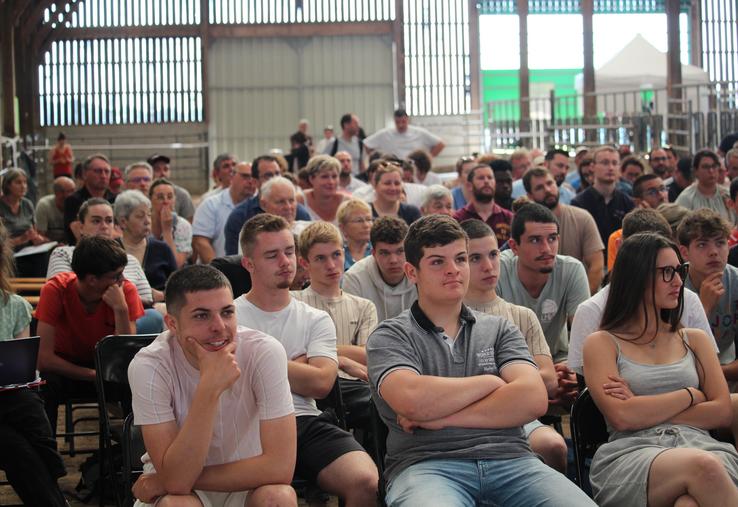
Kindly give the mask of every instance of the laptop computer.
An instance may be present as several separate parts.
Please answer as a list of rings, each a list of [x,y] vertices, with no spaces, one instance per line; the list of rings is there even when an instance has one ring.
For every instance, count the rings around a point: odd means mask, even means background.
[[[40,337],[36,337],[12,339],[4,341],[0,341],[0,388],[7,387],[11,385],[26,384],[36,380],[36,370],[38,353],[40,341]]]

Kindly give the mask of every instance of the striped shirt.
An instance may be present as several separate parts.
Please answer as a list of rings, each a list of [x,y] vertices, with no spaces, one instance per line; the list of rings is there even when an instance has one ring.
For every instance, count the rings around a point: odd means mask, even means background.
[[[517,327],[518,327],[526,341],[529,351],[533,356],[542,355],[551,356],[550,348],[547,343],[541,326],[534,312],[528,308],[510,303],[498,296],[492,301],[480,304],[473,304],[469,302],[465,302],[469,308],[480,312],[505,318]]]
[[[369,300],[342,291],[341,297],[333,298],[322,296],[309,287],[301,291],[292,292],[292,296],[314,308],[322,310],[329,314],[336,328],[337,334],[337,345],[348,345],[365,346],[368,337],[378,323],[377,312],[373,302]],[[354,378],[340,371],[339,375],[343,378]]]

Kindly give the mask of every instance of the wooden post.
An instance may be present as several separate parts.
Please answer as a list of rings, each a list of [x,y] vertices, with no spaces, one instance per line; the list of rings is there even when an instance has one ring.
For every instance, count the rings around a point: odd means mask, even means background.
[[[479,17],[479,12],[476,0],[468,0],[469,32],[470,77],[470,85],[471,111],[478,111],[481,106],[481,67],[480,44]]]
[[[519,82],[520,129],[521,133],[526,133],[530,131],[530,94],[528,56],[528,34],[527,30],[528,0],[517,0],[517,7],[519,19],[519,35],[520,57]],[[522,139],[524,145],[530,146],[530,140]]]
[[[395,17],[392,27],[392,33],[394,49],[395,75],[395,80],[396,86],[395,95],[396,108],[406,108],[405,77],[405,52],[404,29],[404,11],[403,0],[395,0]]]
[[[14,99],[15,95],[14,27],[12,16],[12,3],[6,2],[0,5],[0,45],[0,72],[2,76],[2,129],[0,133],[7,137],[14,137],[16,133],[15,124],[16,124]]]

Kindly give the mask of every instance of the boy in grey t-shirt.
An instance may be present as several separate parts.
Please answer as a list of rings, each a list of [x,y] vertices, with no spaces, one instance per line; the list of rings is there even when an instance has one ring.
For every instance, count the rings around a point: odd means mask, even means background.
[[[588,497],[564,476],[547,467],[532,454],[524,438],[521,426],[545,413],[547,406],[546,390],[519,330],[504,319],[471,311],[462,304],[469,282],[466,235],[455,220],[442,214],[422,217],[411,226],[405,242],[407,275],[418,287],[418,300],[411,309],[381,323],[369,338],[367,346],[369,376],[373,397],[382,418],[389,428],[387,444],[387,505],[440,505],[509,504],[514,498],[517,505],[594,505]]]
[[[685,281],[685,287],[698,293],[719,350],[718,354],[722,369],[732,391],[736,391],[738,376],[738,359],[736,355],[736,322],[738,318],[738,269],[726,264],[729,250],[727,241],[731,231],[730,225],[715,212],[706,208],[689,213],[678,226],[677,233],[681,253],[690,265],[688,277]]]

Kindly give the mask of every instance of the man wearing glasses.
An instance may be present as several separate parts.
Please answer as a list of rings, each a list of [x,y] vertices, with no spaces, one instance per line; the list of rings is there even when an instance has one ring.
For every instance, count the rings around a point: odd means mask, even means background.
[[[195,213],[193,223],[193,247],[196,251],[202,263],[208,264],[216,257],[225,256],[225,240],[224,229],[228,218],[236,205],[253,196],[256,189],[256,183],[251,170],[251,163],[244,162],[236,165],[229,187],[220,192],[210,196],[200,204]]]
[[[682,192],[675,202],[691,210],[706,208],[714,211],[730,224],[736,224],[736,216],[734,211],[725,204],[729,197],[726,189],[718,185],[718,174],[720,167],[720,161],[717,155],[710,150],[701,150],[695,154],[693,161],[693,171],[696,181]]]
[[[113,205],[116,196],[109,190],[109,186],[111,173],[111,166],[108,158],[104,155],[99,153],[90,156],[82,163],[83,171],[84,185],[78,190],[64,200],[64,226],[67,245],[73,245],[77,242],[70,226],[72,223],[77,221],[77,216],[82,203],[93,197],[97,197],[104,198]]]
[[[636,206],[655,209],[661,204],[668,202],[668,190],[660,176],[650,173],[638,177],[633,184],[633,199]]]
[[[673,170],[669,166],[669,159],[665,150],[661,148],[653,148],[649,154],[649,163],[654,173],[664,179],[669,178]]]

